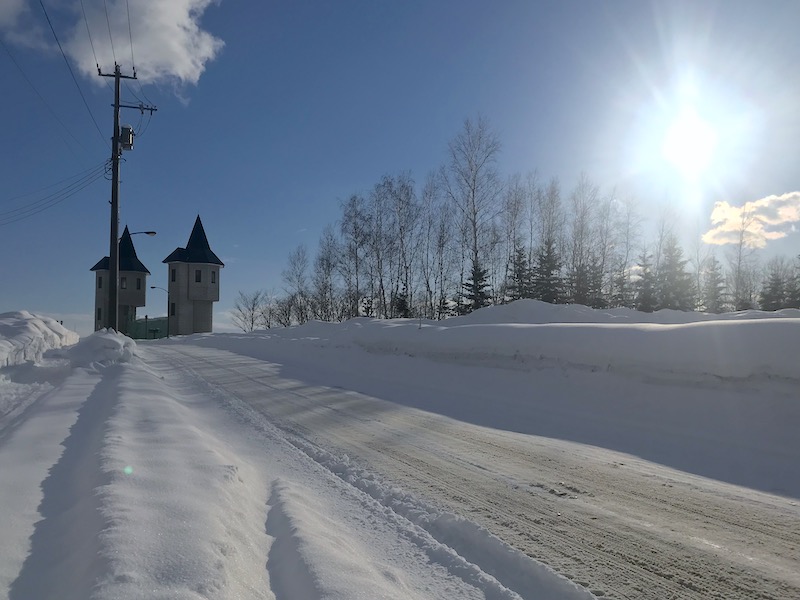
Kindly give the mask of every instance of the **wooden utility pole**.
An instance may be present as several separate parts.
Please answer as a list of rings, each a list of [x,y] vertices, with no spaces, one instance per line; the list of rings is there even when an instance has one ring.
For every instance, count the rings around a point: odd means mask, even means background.
[[[103,74],[98,67],[98,75],[105,77],[114,77],[114,117],[111,160],[112,168],[111,213],[109,263],[109,299],[106,322],[106,326],[118,332],[118,297],[119,275],[119,165],[123,147],[120,137],[120,108],[136,108],[143,112],[147,109],[151,114],[157,110],[154,106],[120,104],[120,85],[121,79],[136,79],[135,70],[132,76],[122,75],[119,65],[115,63],[114,74]],[[132,143],[124,149],[132,150]]]

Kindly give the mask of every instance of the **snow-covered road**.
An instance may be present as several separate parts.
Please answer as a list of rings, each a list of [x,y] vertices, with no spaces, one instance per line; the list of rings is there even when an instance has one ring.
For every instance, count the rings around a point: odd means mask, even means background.
[[[800,351],[798,311],[727,315],[716,320],[681,314],[588,313],[582,308],[559,309],[559,323],[546,324],[553,306],[517,303],[473,316],[492,323],[351,320],[245,334],[211,334],[140,343],[113,332],[98,332],[77,342],[58,323],[23,312],[0,315],[7,329],[5,364],[0,369],[0,598],[11,600],[257,599],[314,600],[351,598],[537,600],[701,598],[783,600],[800,598],[800,401],[796,357]],[[616,323],[619,318],[657,319],[666,323]],[[613,326],[585,321],[613,319]]]
[[[219,396],[245,402],[279,425],[287,439],[319,463],[419,526],[506,586],[527,598],[526,586],[535,572],[533,557],[600,596],[619,598],[800,598],[800,512],[796,501],[697,476],[598,447],[481,427],[380,399],[374,396],[322,384],[326,364],[308,351],[277,363],[190,345],[169,347],[147,348],[148,360],[175,365],[203,381]],[[443,407],[469,401],[462,396],[464,380],[456,384],[442,367],[439,380],[425,373],[423,394],[438,396]],[[355,369],[385,375],[396,357],[358,356]],[[638,393],[691,394],[685,387],[639,383]],[[596,384],[624,388],[632,383],[603,374],[592,374]],[[564,373],[537,373],[540,388],[551,389],[555,378],[567,383]],[[458,368],[478,395],[484,373]],[[502,560],[499,539],[523,554],[517,561]],[[711,432],[712,441],[722,442],[730,430]],[[661,436],[670,434],[668,424],[658,423]],[[411,394],[420,389],[411,380],[405,388]],[[405,363],[396,373],[415,373]],[[285,373],[307,373],[308,377],[286,377]],[[727,441],[733,452],[738,446],[735,439]],[[369,376],[361,376],[362,385],[369,387]],[[548,410],[561,413],[557,401]],[[385,484],[373,486],[374,476]],[[593,388],[581,382],[584,393]]]
[[[591,598],[589,592],[514,551],[468,521],[454,519],[447,528],[459,538],[469,534],[487,555],[475,562],[458,551],[419,518],[428,510],[422,501],[406,495],[403,511],[391,504],[397,491],[351,464],[344,456],[329,453],[285,432],[231,394],[214,388],[185,368],[186,354],[139,346],[140,359],[66,370],[62,359],[44,360],[36,367],[38,378],[51,383],[39,393],[25,395],[0,423],[0,493],[2,545],[0,596],[12,600],[245,599],[308,600],[366,598],[406,599],[451,598],[509,600],[524,598]],[[526,578],[514,590],[487,572],[515,562],[524,565]],[[22,373],[30,380],[29,368],[6,371],[12,379]]]

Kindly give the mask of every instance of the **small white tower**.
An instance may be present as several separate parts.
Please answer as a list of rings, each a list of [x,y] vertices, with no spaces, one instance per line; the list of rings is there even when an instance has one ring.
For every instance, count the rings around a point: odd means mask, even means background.
[[[225,266],[210,248],[202,223],[198,214],[186,248],[178,248],[162,261],[168,265],[168,282],[170,335],[183,335],[212,331],[213,319],[213,303],[219,301],[220,270]]]
[[[146,291],[147,287],[146,278],[151,273],[138,259],[127,225],[119,241],[118,325],[120,333],[129,334],[130,326],[136,319],[136,308],[146,305]],[[108,326],[109,296],[109,257],[105,256],[90,269],[96,273],[95,284],[95,298],[94,327],[95,331]]]

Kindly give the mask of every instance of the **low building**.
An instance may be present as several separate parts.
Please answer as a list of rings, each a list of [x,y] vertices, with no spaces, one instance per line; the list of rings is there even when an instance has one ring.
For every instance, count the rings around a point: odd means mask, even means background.
[[[127,225],[119,241],[118,328],[120,333],[128,334],[132,324],[136,319],[136,309],[146,305],[147,276],[151,274],[138,258]],[[108,327],[109,297],[110,259],[106,255],[90,269],[96,273],[95,283],[94,331]]]
[[[198,214],[186,247],[176,248],[163,262],[168,265],[169,325],[169,335],[186,335],[194,333],[211,332],[213,324],[213,303],[219,301],[220,271],[225,265],[210,248],[201,220]]]

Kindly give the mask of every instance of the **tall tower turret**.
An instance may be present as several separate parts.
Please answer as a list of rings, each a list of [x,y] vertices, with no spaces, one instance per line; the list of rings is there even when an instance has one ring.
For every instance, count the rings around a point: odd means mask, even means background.
[[[120,333],[129,334],[130,324],[136,320],[136,308],[146,305],[146,293],[147,285],[146,278],[150,273],[137,256],[127,225],[119,241],[119,248],[118,325]],[[109,257],[105,256],[90,269],[96,273],[95,288],[95,302],[94,327],[95,331],[108,326],[107,323],[109,307]]]
[[[220,271],[224,264],[210,248],[201,220],[198,214],[186,248],[178,248],[162,261],[168,265],[168,280],[170,335],[185,335],[193,333],[211,332],[213,323],[213,303],[219,300]]]

